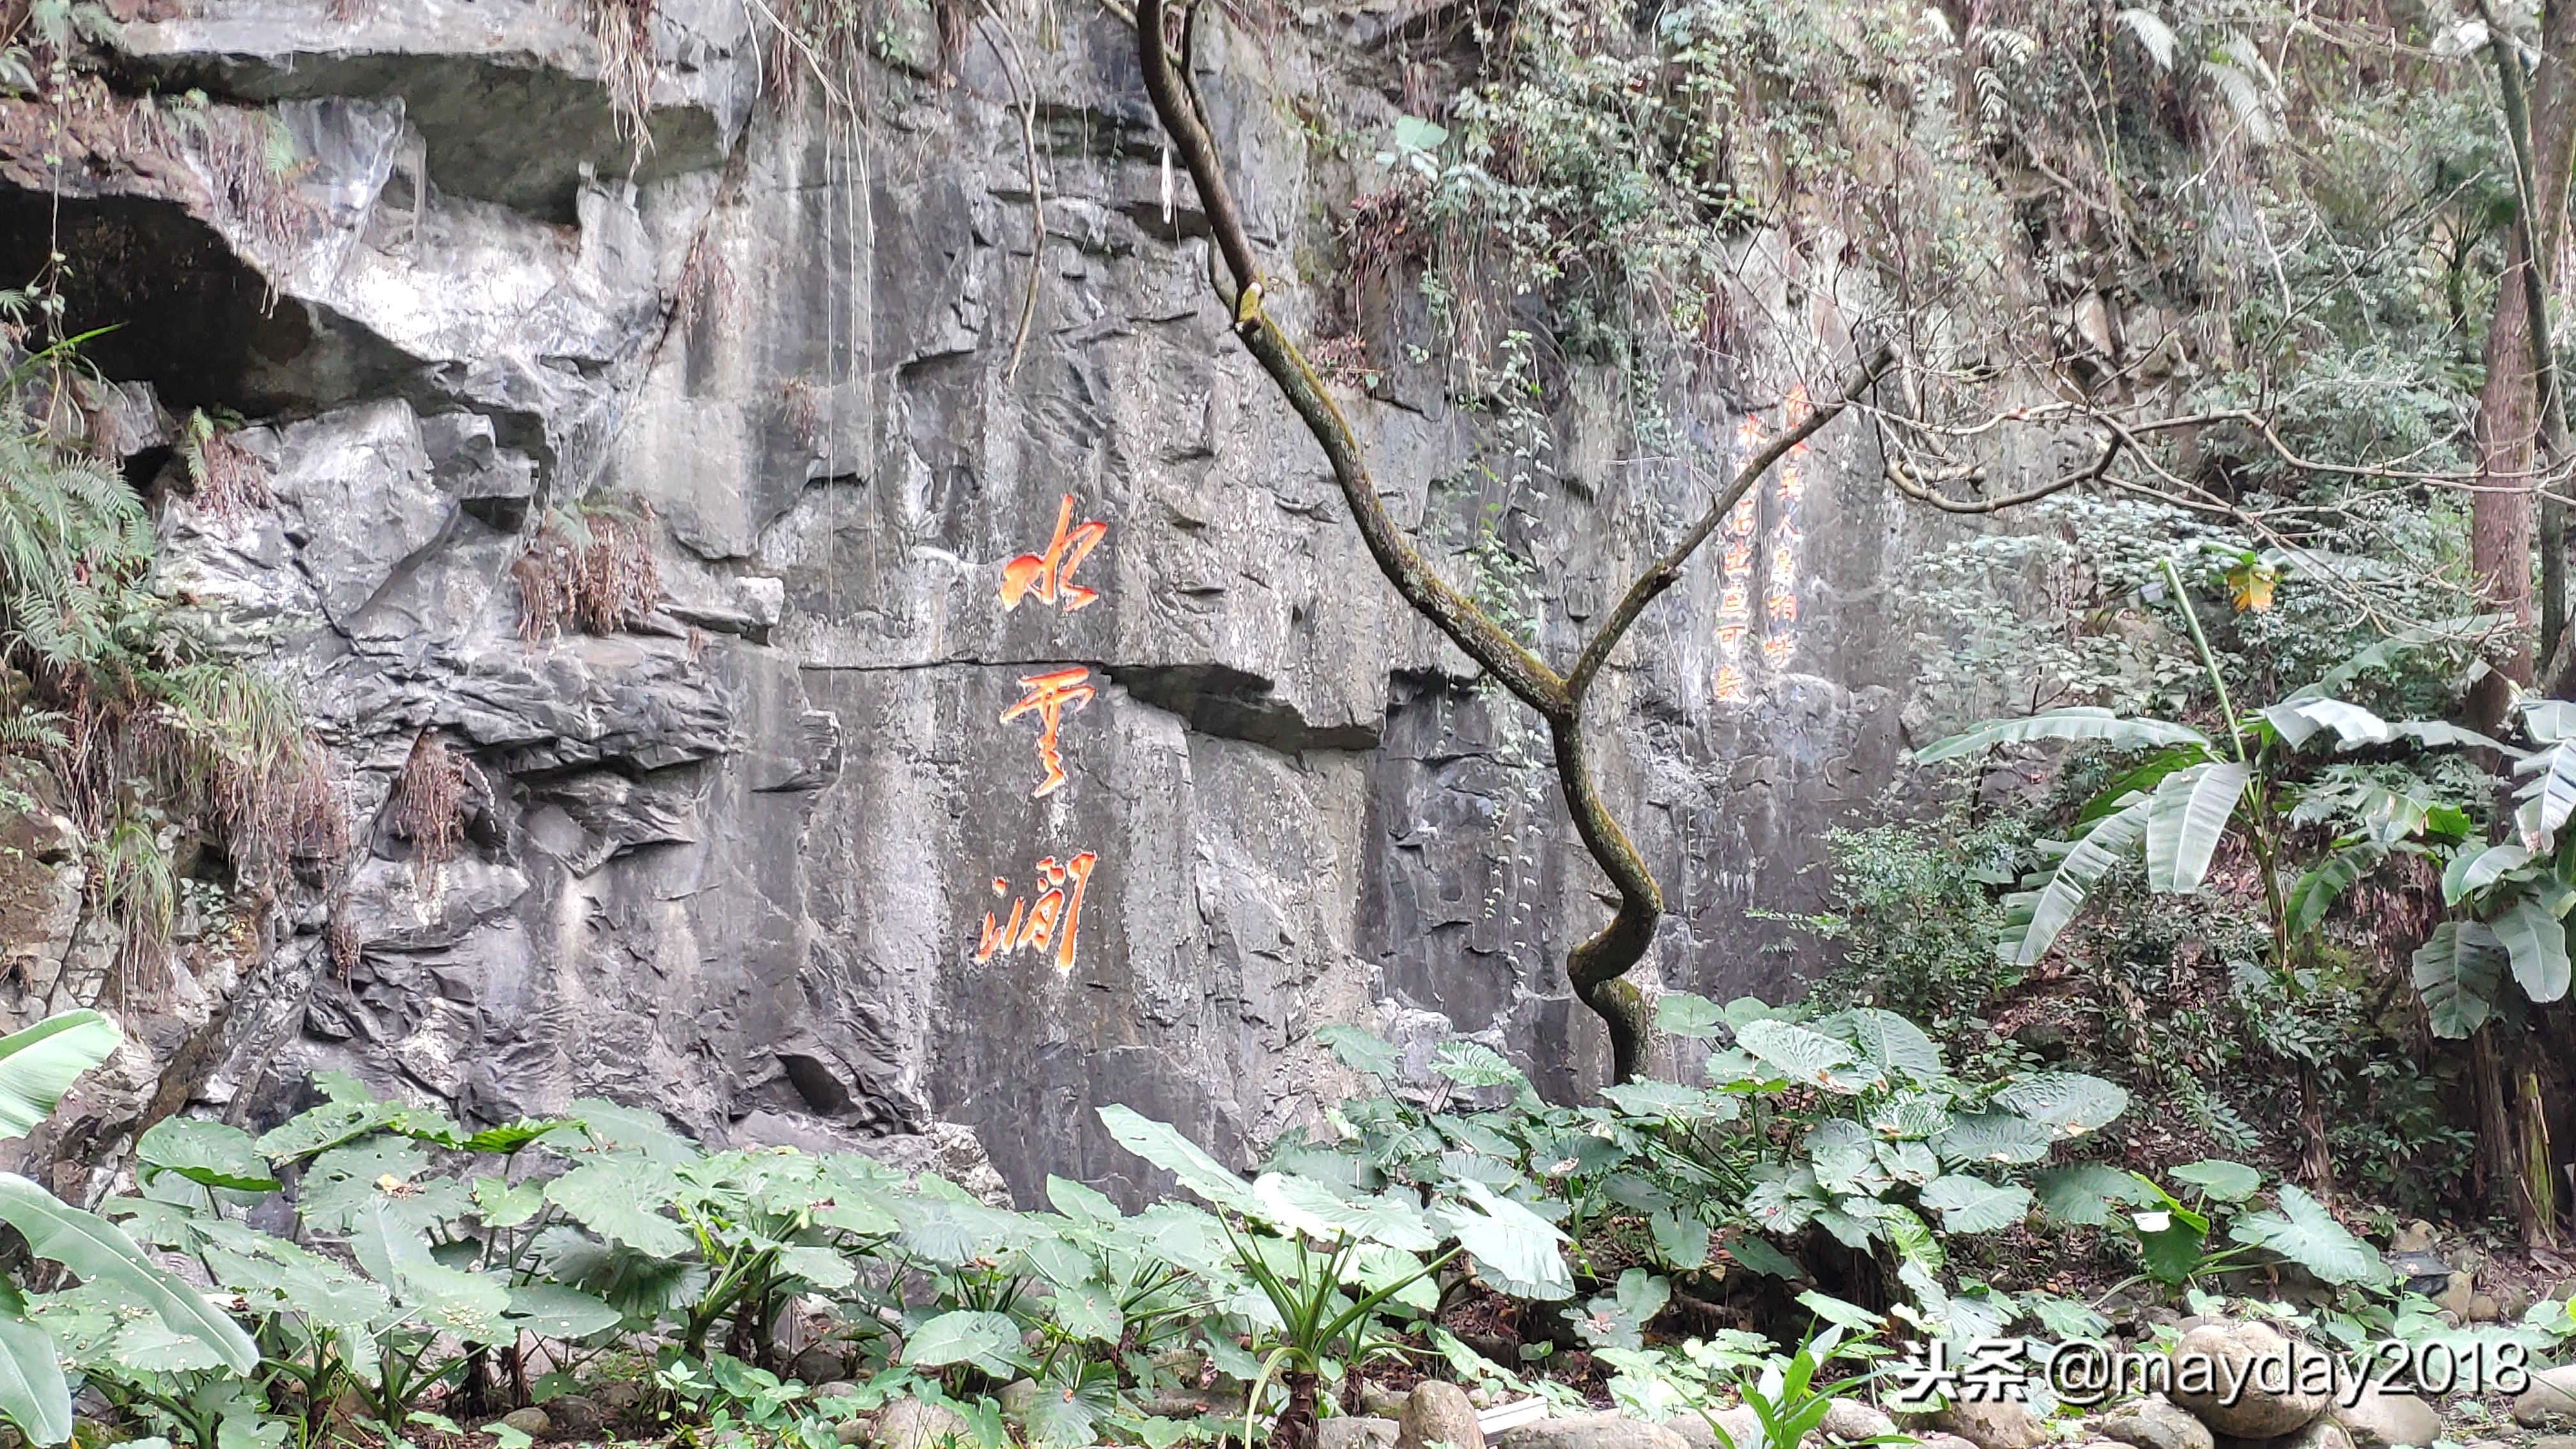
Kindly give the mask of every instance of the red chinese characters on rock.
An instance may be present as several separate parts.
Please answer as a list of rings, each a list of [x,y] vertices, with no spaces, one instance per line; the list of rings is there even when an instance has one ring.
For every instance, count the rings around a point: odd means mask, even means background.
[[[1805,490],[1802,468],[1809,445],[1801,441],[1779,462],[1774,470],[1774,520],[1769,531],[1766,584],[1760,621],[1756,621],[1751,599],[1760,509],[1758,494],[1749,491],[1726,519],[1720,603],[1715,635],[1720,663],[1714,681],[1714,697],[1723,702],[1740,702],[1748,697],[1750,653],[1757,642],[1763,661],[1773,670],[1784,669],[1797,655],[1798,571],[1803,541],[1799,516]],[[1747,416],[1738,427],[1738,457],[1747,457],[1762,446],[1769,434],[1758,418]],[[1793,428],[1808,415],[1809,405],[1803,385],[1793,388],[1783,404],[1784,423]]]
[[[1108,532],[1108,523],[1094,520],[1073,524],[1075,499],[1071,493],[1063,495],[1053,537],[1044,552],[1020,555],[1005,562],[998,594],[1005,611],[1015,609],[1024,597],[1034,596],[1041,605],[1060,605],[1066,613],[1080,609],[1098,600],[1098,592],[1073,582],[1073,573]]]
[[[1096,688],[1088,683],[1089,673],[1086,667],[1078,666],[1020,678],[1027,692],[998,716],[1002,724],[1034,712],[1040,723],[1037,753],[1045,774],[1030,798],[1044,798],[1068,782],[1059,750],[1059,727],[1064,713],[1080,711],[1096,694]]]
[[[1043,955],[1052,942],[1056,970],[1069,974],[1073,965],[1084,894],[1098,861],[1095,852],[1082,852],[1061,863],[1053,855],[1037,861],[1035,869],[1042,890],[1034,902],[1014,897],[1007,923],[998,923],[994,913],[987,911],[974,961],[988,964],[995,956],[1029,948]],[[1010,893],[1007,880],[995,877],[990,886],[997,897]]]

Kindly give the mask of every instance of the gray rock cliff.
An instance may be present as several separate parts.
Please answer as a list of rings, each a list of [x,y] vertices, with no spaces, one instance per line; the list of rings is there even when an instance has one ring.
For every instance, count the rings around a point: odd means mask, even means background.
[[[1052,1172],[1118,1187],[1137,1171],[1091,1114],[1122,1101],[1238,1158],[1344,1086],[1311,1030],[1356,1021],[1414,1046],[1468,1034],[1538,1064],[1553,1095],[1596,1084],[1607,1053],[1559,963],[1607,912],[1540,760],[1536,722],[1471,677],[1375,574],[1317,452],[1222,326],[1184,178],[1173,199],[1122,25],[1074,5],[1041,37],[889,2],[880,61],[827,98],[740,0],[659,0],[647,65],[550,0],[198,0],[133,9],[98,117],[58,176],[23,114],[0,126],[0,266],[31,271],[58,191],[80,321],[126,321],[93,355],[140,402],[129,472],[168,479],[172,419],[198,407],[238,411],[275,505],[221,518],[172,491],[163,515],[169,582],[295,676],[343,772],[351,859],[227,947],[193,940],[122,1081],[129,1099],[271,1121],[327,1066],[498,1120],[594,1094],[654,1105],[709,1139],[859,1142],[945,1161],[980,1151],[1024,1199]],[[1907,525],[1843,429],[1747,515],[1745,569],[1710,551],[1635,633],[1596,704],[1603,782],[1672,901],[1651,981],[1721,996],[1791,993],[1814,950],[1746,909],[1811,910],[1823,891],[1821,837],[1895,777],[1905,671],[1882,598]],[[1492,425],[1404,371],[1346,399],[1403,519],[1463,572],[1501,555],[1536,564],[1479,578],[1557,655],[1706,497],[1687,469],[1628,465],[1615,387],[1572,369],[1549,469],[1514,483],[1474,468]],[[1301,104],[1384,129],[1365,27],[1228,36],[1208,86],[1254,227],[1284,273],[1322,251],[1353,166],[1283,122]],[[658,565],[659,607],[614,634],[523,629],[521,558],[548,520],[595,499],[644,524]],[[57,883],[10,900],[18,1019],[106,989]],[[459,846],[426,867],[387,804],[424,737],[466,762]],[[1779,423],[1785,375],[1672,398],[1703,440]],[[133,138],[132,95],[207,90],[215,123]],[[213,138],[267,126],[292,136],[292,171],[248,178]],[[1021,89],[1030,96],[1045,226],[1034,238]],[[1326,277],[1277,306],[1319,317]]]

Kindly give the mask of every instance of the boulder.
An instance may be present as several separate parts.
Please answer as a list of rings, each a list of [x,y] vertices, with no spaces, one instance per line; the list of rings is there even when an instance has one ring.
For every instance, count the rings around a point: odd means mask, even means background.
[[[2141,1449],[2214,1449],[2213,1432],[2197,1417],[2158,1395],[2125,1405],[2102,1421],[2098,1430],[2105,1438]]]
[[[553,1425],[568,1433],[579,1435],[591,1435],[608,1422],[609,1414],[600,1404],[583,1395],[565,1394],[549,1400],[544,1407]]]
[[[1673,1428],[1612,1413],[1601,1413],[1574,1417],[1542,1420],[1501,1432],[1496,1442],[1498,1449],[1688,1449],[1688,1442]],[[1417,1449],[1413,1440],[1400,1441],[1399,1449]]]
[[[897,1397],[887,1402],[878,1412],[872,1431],[874,1442],[880,1449],[939,1449],[948,1440],[965,1437],[969,1432],[965,1421],[953,1411],[908,1397]]]
[[[2467,1320],[2472,1310],[2475,1298],[2474,1277],[2470,1272],[2456,1270],[2447,1275],[2444,1287],[2434,1300],[2440,1309],[2455,1314],[2463,1321]]]
[[[1374,1380],[1362,1379],[1358,1381],[1356,1393],[1361,1412],[1369,1416],[1391,1419],[1399,1417],[1406,1397],[1404,1392]]]
[[[1938,1428],[1962,1438],[1983,1449],[2033,1449],[2047,1438],[2044,1428],[2024,1404],[2008,1400],[1972,1401],[1956,1400],[1933,1416],[1932,1423]]]
[[[848,1360],[838,1348],[817,1344],[804,1349],[790,1362],[788,1377],[810,1385],[844,1379],[849,1371]]]
[[[1838,1397],[1832,1400],[1818,1428],[1829,1439],[1850,1442],[1896,1434],[1897,1427],[1891,1417],[1876,1407],[1856,1399]],[[1747,1449],[1748,1441],[1742,1436],[1736,1436],[1738,1449]]]
[[[1396,1419],[1359,1416],[1336,1416],[1320,1422],[1317,1433],[1317,1449],[1392,1449],[1398,1442],[1400,1426]]]
[[[2218,1435],[2262,1440],[2295,1433],[2317,1419],[2327,1406],[2333,1365],[2313,1350],[2285,1336],[2267,1322],[2203,1321],[2187,1330],[2171,1352],[2171,1402],[2191,1412]],[[2314,1369],[2325,1371],[2321,1384]]]
[[[1426,1379],[1409,1393],[1398,1416],[1397,1449],[1424,1449],[1433,1443],[1446,1443],[1458,1449],[1485,1449],[1485,1439],[1474,1406],[1465,1390],[1450,1382]]]
[[[834,1426],[835,1439],[841,1446],[857,1446],[867,1443],[872,1435],[872,1421],[862,1417],[855,1417],[840,1422]]]
[[[1038,1387],[1032,1379],[1022,1378],[1006,1383],[997,1393],[998,1406],[1004,1415],[1018,1419],[1024,1419],[1029,1407],[1037,1399]]]
[[[1764,1442],[1758,1419],[1749,1407],[1738,1405],[1712,1411],[1705,1417],[1696,1412],[1685,1412],[1666,1421],[1665,1426],[1675,1432],[1693,1449],[1753,1449]],[[1721,1441],[1716,1429],[1722,1429],[1726,1437]],[[1717,1421],[1712,1429],[1710,1419]]]
[[[2533,1441],[2528,1449],[2576,1449],[2576,1435],[2562,1435],[2542,1435]]]
[[[2397,1445],[2427,1449],[2443,1434],[2439,1413],[2421,1398],[2411,1394],[2388,1392],[2366,1383],[2348,1406],[2338,1401],[2328,1412],[2349,1434],[2357,1449],[2397,1449]]]
[[[2512,1413],[2516,1422],[2526,1428],[2576,1428],[2576,1365],[2538,1371],[2532,1374],[2530,1384],[2514,1401]]]
[[[2320,1416],[2295,1433],[2275,1441],[2271,1449],[2355,1449],[2354,1441],[2342,1425],[2329,1416]]]
[[[502,1416],[500,1423],[509,1428],[532,1437],[541,1437],[549,1433],[553,1426],[551,1418],[545,1410],[537,1407],[527,1407],[514,1410]]]

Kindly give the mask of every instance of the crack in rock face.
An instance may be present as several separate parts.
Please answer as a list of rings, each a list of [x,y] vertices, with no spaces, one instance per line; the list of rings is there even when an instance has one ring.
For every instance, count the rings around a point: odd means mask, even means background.
[[[1051,1172],[1136,1200],[1151,1187],[1093,1112],[1122,1102],[1240,1160],[1354,1084],[1311,1039],[1317,1025],[1359,1021],[1415,1044],[1464,1035],[1552,1067],[1541,1089],[1571,1099],[1602,1080],[1607,1047],[1563,979],[1565,951],[1606,919],[1601,880],[1572,838],[1538,721],[1476,678],[1379,578],[1312,443],[1236,345],[1206,287],[1205,223],[1171,184],[1121,27],[1074,12],[1026,70],[989,19],[946,34],[904,6],[841,100],[779,84],[742,5],[659,0],[649,56],[610,54],[554,0],[405,0],[335,20],[331,0],[138,1],[58,183],[28,105],[0,103],[0,268],[30,276],[59,237],[79,258],[65,302],[114,394],[101,425],[160,518],[163,578],[225,641],[293,682],[331,756],[352,845],[305,876],[235,956],[181,943],[196,997],[142,1007],[156,1071],[79,1108],[99,1141],[158,1096],[279,1121],[327,1067],[494,1122],[598,1095],[653,1108],[711,1142],[857,1146],[1033,1201]],[[1815,909],[1822,830],[1879,795],[1898,759],[1897,626],[1866,605],[1905,541],[1837,433],[1803,454],[1794,515],[1767,493],[1743,522],[1748,573],[1694,568],[1638,630],[1591,705],[1600,780],[1672,900],[1645,985],[1779,996],[1816,963],[1746,908]],[[1528,643],[1558,661],[1697,498],[1685,474],[1629,467],[1615,379],[1575,377],[1559,475],[1516,486],[1471,467],[1493,424],[1401,368],[1379,396],[1345,396],[1401,524],[1461,570],[1498,548],[1520,566],[1490,579]],[[1210,103],[1255,236],[1281,254],[1351,176],[1274,122],[1293,106],[1382,116],[1345,41],[1222,35]],[[36,850],[0,872],[21,965],[0,998],[20,1018],[100,989],[70,858]],[[267,505],[219,512],[194,496],[177,439],[203,408],[268,481]],[[406,769],[429,754],[462,761],[452,820],[434,832],[404,812]],[[1776,662],[1724,633],[1735,586],[1800,633]],[[1719,441],[1749,422],[1737,400],[1675,385],[1669,415]],[[1303,328],[1335,304],[1322,277],[1281,279],[1271,306]],[[143,90],[210,94],[202,125],[145,124]],[[602,633],[541,601],[625,598]],[[1034,103],[1043,227],[1034,227],[1020,87]],[[1381,306],[1388,356],[1426,324]]]

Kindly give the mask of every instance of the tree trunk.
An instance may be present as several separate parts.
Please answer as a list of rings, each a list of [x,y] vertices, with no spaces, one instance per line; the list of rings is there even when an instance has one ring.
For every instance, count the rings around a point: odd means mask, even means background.
[[[2536,263],[2542,295],[2563,235],[2570,169],[2576,162],[2576,84],[2567,57],[2576,44],[2576,0],[2551,0],[2544,6],[2539,64],[2523,88],[2509,42],[2498,41],[2499,76],[2513,148],[2528,164],[2528,253],[2521,226],[2508,235],[2507,259],[2484,349],[2486,373],[2476,434],[2484,489],[2472,501],[2472,566],[2484,607],[2509,617],[2511,646],[2494,674],[2480,681],[2471,694],[2471,713],[2479,727],[2491,730],[2501,722],[2513,685],[2530,685],[2536,673],[2531,634],[2536,617],[2531,573],[2536,540],[2534,494],[2544,411],[2532,322],[2532,270]],[[2564,560],[2541,560],[2551,591],[2551,624],[2564,621]],[[2563,543],[2563,523],[2553,507],[2548,533],[2554,546]]]

